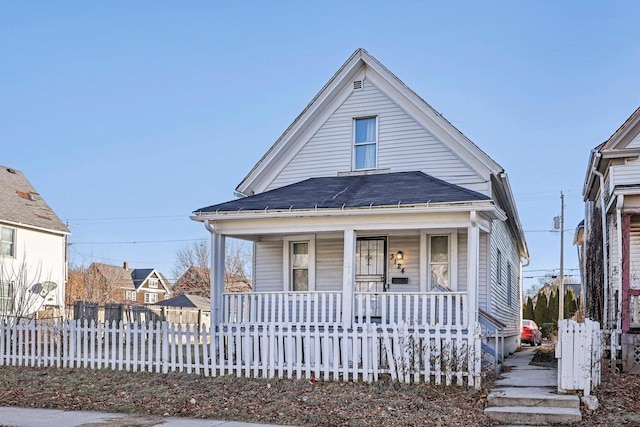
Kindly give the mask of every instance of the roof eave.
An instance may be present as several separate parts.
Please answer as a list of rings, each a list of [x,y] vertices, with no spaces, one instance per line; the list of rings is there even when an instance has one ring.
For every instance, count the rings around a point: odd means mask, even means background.
[[[429,203],[398,207],[397,205],[385,206],[376,206],[333,208],[307,209],[271,210],[253,210],[205,212],[196,212],[189,218],[198,222],[222,220],[245,220],[256,217],[265,218],[310,217],[341,216],[361,215],[365,213],[372,214],[424,213],[462,212],[475,211],[487,212],[492,218],[506,220],[506,214],[490,200],[477,201],[434,203]]]

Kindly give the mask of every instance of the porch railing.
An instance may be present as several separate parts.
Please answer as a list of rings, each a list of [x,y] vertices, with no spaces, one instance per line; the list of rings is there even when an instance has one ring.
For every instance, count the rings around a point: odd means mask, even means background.
[[[375,322],[386,324],[404,322],[410,322],[422,325],[459,326],[468,326],[467,299],[467,294],[460,292],[438,292],[416,293],[384,292],[377,293],[371,292],[363,292],[355,294],[355,315],[358,320],[366,323]]]
[[[223,322],[231,324],[244,324],[267,323],[279,324],[294,323],[304,323],[320,325],[342,325],[342,292],[251,292],[247,293],[223,293]]]
[[[248,293],[223,293],[223,323],[230,324],[275,323],[305,323],[319,325],[342,325],[344,320],[342,313],[343,294],[339,292],[252,292]],[[462,292],[438,292],[416,293],[382,292],[355,292],[354,297],[354,320],[359,323],[375,323],[386,324],[408,322],[422,325],[465,326],[469,324],[467,309],[467,294]]]

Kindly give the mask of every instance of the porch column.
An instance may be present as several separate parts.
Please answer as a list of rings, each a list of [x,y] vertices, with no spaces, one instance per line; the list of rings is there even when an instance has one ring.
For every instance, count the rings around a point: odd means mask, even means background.
[[[343,287],[343,298],[342,317],[344,328],[351,328],[353,321],[353,302],[354,280],[354,273],[356,242],[355,230],[351,229],[344,229],[344,236]]]
[[[467,266],[467,277],[468,307],[468,321],[475,324],[478,320],[478,286],[479,264],[479,228],[477,222],[477,215],[476,211],[470,211],[470,224],[468,228]]]
[[[225,236],[217,232],[207,221],[205,226],[211,235],[211,258],[210,286],[211,322],[211,329],[214,330],[222,322],[223,310],[223,296],[224,286],[225,240]]]
[[[622,216],[621,233],[621,255],[622,261],[621,259],[622,272],[621,270],[622,290],[621,295],[617,295],[621,303],[622,331],[626,333],[630,328],[630,319],[629,304],[630,300],[629,296],[630,286],[630,225],[631,215],[626,214]]]

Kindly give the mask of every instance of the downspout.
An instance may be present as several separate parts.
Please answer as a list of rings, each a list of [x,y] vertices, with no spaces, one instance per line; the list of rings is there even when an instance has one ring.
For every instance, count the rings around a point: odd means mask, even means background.
[[[623,294],[622,292],[623,286],[623,258],[624,254],[622,253],[623,249],[622,234],[622,218],[621,213],[624,202],[624,195],[619,195],[617,199],[616,208],[617,238],[618,258],[617,263],[619,267],[618,282],[618,295],[617,306],[616,329],[620,330],[622,326],[621,320],[623,303],[622,305]]]
[[[213,269],[216,261],[215,260],[216,255],[214,248],[215,240],[214,242],[215,235],[215,231],[208,220],[205,220],[204,223],[205,229],[209,232],[211,237],[210,248],[210,292],[211,296],[210,301],[210,308],[211,312],[210,317],[210,331],[215,331],[214,327],[217,326],[218,320],[219,303],[218,298],[215,297],[214,286],[215,277]]]
[[[604,285],[606,297],[604,303],[603,324],[605,328],[608,328],[609,283],[608,276],[608,254],[606,240],[607,242],[606,235],[607,231],[606,226],[606,209],[604,197],[604,175],[596,169],[595,158],[592,166],[592,173],[599,177],[600,185],[600,193],[601,209],[602,235],[603,262],[604,278]],[[601,153],[595,153],[596,158],[601,158]]]

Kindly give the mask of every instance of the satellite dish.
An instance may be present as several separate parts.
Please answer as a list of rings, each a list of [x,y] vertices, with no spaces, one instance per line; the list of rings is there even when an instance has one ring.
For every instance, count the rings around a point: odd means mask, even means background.
[[[54,282],[50,281],[47,281],[43,282],[34,284],[32,288],[31,287],[31,292],[34,293],[40,294],[40,296],[44,298],[50,292],[57,288],[58,285]]]

